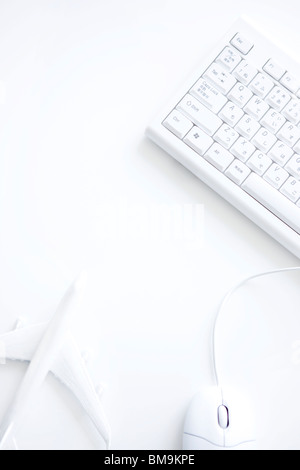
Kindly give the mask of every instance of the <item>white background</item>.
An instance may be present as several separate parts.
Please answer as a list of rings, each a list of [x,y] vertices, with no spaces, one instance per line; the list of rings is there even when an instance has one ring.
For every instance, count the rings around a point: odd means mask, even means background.
[[[300,3],[292,0],[212,1],[190,0],[0,0],[0,325],[0,334],[11,330],[20,315],[28,324],[49,319],[69,283],[85,267],[90,280],[82,316],[74,325],[74,333],[82,350],[90,350],[89,369],[94,382],[106,384],[102,399],[113,430],[112,449],[180,449],[184,417],[191,398],[202,387],[212,384],[210,337],[213,314],[226,291],[243,278],[260,271],[296,265],[300,262],[144,137],[144,130],[154,115],[199,62],[203,54],[216,43],[240,15],[248,15],[296,56],[299,42]],[[297,404],[300,387],[299,341],[300,333],[298,275],[292,274],[246,287],[222,323],[222,378],[248,395],[260,423],[256,431],[260,447],[297,449],[300,417]],[[17,436],[20,448],[37,449],[94,448],[93,436],[80,410],[64,389],[50,379],[41,390],[31,417]],[[160,217],[155,233],[150,230],[156,215],[164,208],[169,214],[204,207],[203,240],[191,245],[189,237],[172,237],[172,214],[165,229]],[[0,419],[9,404],[26,369],[23,365],[9,364],[0,368]]]

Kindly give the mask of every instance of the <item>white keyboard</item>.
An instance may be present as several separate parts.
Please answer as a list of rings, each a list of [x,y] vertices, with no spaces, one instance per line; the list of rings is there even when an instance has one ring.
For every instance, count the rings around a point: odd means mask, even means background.
[[[148,136],[181,163],[300,259],[300,66],[245,21],[239,20],[211,54],[201,64],[197,72],[162,111],[146,131]]]

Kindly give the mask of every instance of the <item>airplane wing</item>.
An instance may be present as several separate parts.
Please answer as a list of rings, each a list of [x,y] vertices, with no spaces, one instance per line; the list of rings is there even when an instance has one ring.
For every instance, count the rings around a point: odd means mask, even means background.
[[[48,326],[48,322],[22,328],[17,328],[13,331],[2,335],[0,335],[0,363],[4,363],[7,360],[26,362],[30,362]]]
[[[51,371],[57,379],[67,387],[73,394],[78,401],[98,432],[104,440],[108,448],[110,444],[110,429],[101,403],[89,375],[87,368],[76,343],[71,334],[67,334],[64,345],[56,360],[52,366]],[[6,334],[0,335],[0,364],[7,360],[27,362],[31,361],[48,326],[48,323],[43,323],[15,330]],[[8,446],[15,449],[17,444],[13,440]]]

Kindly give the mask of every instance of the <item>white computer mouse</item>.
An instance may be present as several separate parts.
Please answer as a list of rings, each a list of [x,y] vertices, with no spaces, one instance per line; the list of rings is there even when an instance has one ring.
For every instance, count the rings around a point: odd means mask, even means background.
[[[208,387],[202,389],[194,398],[189,408],[186,418],[184,427],[183,446],[183,450],[256,450],[254,415],[247,399],[243,396],[239,395],[236,391],[221,389],[217,387]]]

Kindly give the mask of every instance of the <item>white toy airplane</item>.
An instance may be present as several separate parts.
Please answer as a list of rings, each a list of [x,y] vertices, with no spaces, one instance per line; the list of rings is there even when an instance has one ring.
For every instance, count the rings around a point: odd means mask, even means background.
[[[70,317],[74,315],[78,309],[86,283],[86,275],[82,274],[69,289],[62,300],[55,315],[49,324],[40,324],[16,330],[7,334],[0,336],[0,341],[3,358],[0,351],[0,361],[7,360],[30,362],[26,375],[3,421],[0,425],[0,450],[17,449],[15,435],[20,425],[26,417],[28,409],[40,387],[48,374],[50,372],[71,390],[94,425],[97,431],[104,440],[108,449],[110,444],[110,429],[97,393],[90,379],[87,369],[80,352],[74,340],[69,331],[69,325]]]

